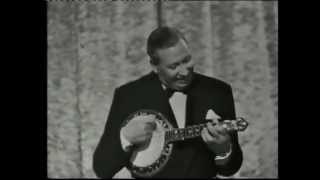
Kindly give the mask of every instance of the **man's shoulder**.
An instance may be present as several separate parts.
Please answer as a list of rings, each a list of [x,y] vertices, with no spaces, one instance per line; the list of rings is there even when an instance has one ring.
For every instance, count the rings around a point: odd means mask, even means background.
[[[231,88],[231,85],[225,81],[217,78],[215,77],[210,77],[203,74],[197,73],[195,73],[196,77],[197,80],[200,85],[210,89],[213,88],[226,89],[227,87],[227,89]]]

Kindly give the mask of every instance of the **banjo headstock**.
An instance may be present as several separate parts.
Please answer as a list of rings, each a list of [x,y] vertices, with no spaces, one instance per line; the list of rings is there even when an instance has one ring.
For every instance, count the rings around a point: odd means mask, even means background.
[[[225,120],[222,122],[221,122],[223,127],[226,128],[227,131],[243,131],[247,128],[249,124],[244,118],[240,117],[239,117],[234,120]]]

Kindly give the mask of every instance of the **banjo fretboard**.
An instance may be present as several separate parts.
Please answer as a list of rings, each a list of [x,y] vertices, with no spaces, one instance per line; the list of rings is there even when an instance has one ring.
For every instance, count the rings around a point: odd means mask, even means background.
[[[168,130],[165,133],[165,139],[167,143],[172,142],[178,141],[182,141],[186,139],[190,139],[192,138],[199,137],[201,134],[202,129],[206,127],[208,125],[206,124],[201,124],[197,125],[189,126],[185,128],[176,128]],[[247,122],[242,118],[237,118],[236,120],[226,121],[221,122],[224,127],[225,127],[227,131],[243,131],[247,126]],[[213,126],[217,124],[213,123],[212,123]]]

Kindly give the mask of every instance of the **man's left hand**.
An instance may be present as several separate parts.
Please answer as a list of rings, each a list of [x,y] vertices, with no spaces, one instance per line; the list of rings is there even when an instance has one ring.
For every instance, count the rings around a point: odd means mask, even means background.
[[[214,126],[210,123],[207,123],[207,127],[202,130],[201,135],[201,136],[204,141],[208,146],[210,150],[211,150],[218,155],[221,154],[225,153],[230,151],[231,145],[230,135],[229,135],[227,131],[222,125],[218,123]]]

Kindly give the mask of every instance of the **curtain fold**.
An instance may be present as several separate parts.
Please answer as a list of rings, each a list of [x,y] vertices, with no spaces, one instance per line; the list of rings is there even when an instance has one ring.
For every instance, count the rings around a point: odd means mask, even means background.
[[[76,4],[70,3],[56,2],[58,3],[51,3],[48,7],[48,50],[47,54],[48,60],[48,79],[47,83],[48,117],[47,126],[48,124],[47,142],[48,176],[52,178],[72,178],[81,177],[82,166],[81,161],[80,140],[79,133],[80,131],[79,126],[81,125],[79,112],[77,108],[77,78],[76,71],[78,55],[77,52],[77,36],[75,24],[75,13],[77,8]]]

